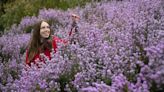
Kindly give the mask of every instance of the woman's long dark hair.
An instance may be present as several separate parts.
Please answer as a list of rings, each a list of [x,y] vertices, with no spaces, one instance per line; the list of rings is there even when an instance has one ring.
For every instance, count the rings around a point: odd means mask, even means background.
[[[50,28],[51,33],[50,31],[50,36],[49,37],[45,39],[41,38],[40,34],[40,30],[41,24],[43,22],[47,22],[49,24],[47,21],[42,20],[42,21],[41,21],[35,25],[34,26],[33,33],[30,41],[28,47],[28,51],[27,49],[28,53],[28,62],[29,62],[34,58],[36,54],[43,52],[44,52],[44,51],[46,48],[50,50],[52,49],[52,40],[51,39],[52,31]]]

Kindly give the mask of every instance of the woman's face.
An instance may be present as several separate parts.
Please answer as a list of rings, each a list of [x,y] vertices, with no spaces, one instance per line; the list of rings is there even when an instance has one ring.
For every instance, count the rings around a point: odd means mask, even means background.
[[[50,35],[50,27],[48,23],[44,21],[41,23],[40,30],[40,34],[42,38],[48,38]]]

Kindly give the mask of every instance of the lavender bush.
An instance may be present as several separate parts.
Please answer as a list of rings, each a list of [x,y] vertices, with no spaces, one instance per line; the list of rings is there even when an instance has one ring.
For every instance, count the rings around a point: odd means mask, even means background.
[[[92,92],[162,92],[164,89],[164,57],[163,59],[164,51],[164,9],[162,0],[147,0],[113,1],[105,1],[105,0],[99,3],[93,3],[89,4],[83,8],[78,7],[72,10],[63,11],[51,9],[45,10],[47,9],[40,10],[38,17],[25,17],[18,26],[13,26],[13,27],[8,34],[4,34],[0,39],[1,57],[0,56],[1,63],[0,68],[0,89],[4,92],[10,91],[23,92],[35,91],[52,92],[56,91],[59,92]],[[26,34],[22,31],[35,24],[39,19],[46,19],[51,21],[54,34],[65,39],[70,40],[70,43],[66,46],[59,43],[57,53],[52,52],[51,54],[52,60],[48,60],[45,55],[41,54],[41,57],[46,60],[46,64],[39,63],[40,68],[34,65],[29,67],[24,64],[23,53],[25,49],[29,40],[30,34]],[[70,30],[72,21],[69,16],[73,11],[80,15],[81,19],[79,25],[78,32],[71,37],[67,35]]]

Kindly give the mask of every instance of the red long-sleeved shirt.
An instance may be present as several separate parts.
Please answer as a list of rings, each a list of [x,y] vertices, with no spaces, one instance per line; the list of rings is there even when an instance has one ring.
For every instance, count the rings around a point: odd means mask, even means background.
[[[44,62],[45,61],[41,60],[40,53],[37,53],[31,61],[28,60],[28,51],[26,51],[26,64],[30,66],[31,66],[31,63],[37,64],[38,63],[34,60],[39,59],[40,62]],[[67,42],[67,41],[59,38],[55,36],[53,36],[52,42],[52,46],[55,52],[57,48],[57,43],[60,42],[66,44]],[[48,49],[47,48],[44,52],[45,55],[50,59],[51,59],[51,54],[50,56],[51,51]]]

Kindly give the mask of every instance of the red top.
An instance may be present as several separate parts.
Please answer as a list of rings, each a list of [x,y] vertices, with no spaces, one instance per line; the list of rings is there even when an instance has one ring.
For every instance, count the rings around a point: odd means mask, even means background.
[[[65,44],[68,42],[57,37],[53,36],[53,40],[52,38],[53,42],[52,40],[52,46],[55,52],[57,48],[57,43],[60,42],[61,42]],[[41,60],[40,55],[40,53],[36,54],[33,59],[29,62],[28,61],[28,52],[26,52],[26,64],[28,64],[30,66],[32,62],[35,64],[37,64],[35,60],[38,59],[39,59],[40,62],[44,62],[45,61]],[[44,52],[45,55],[50,59],[51,59],[50,54],[51,51],[48,49],[47,48]]]

